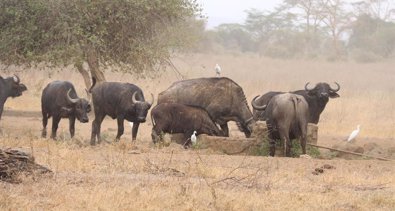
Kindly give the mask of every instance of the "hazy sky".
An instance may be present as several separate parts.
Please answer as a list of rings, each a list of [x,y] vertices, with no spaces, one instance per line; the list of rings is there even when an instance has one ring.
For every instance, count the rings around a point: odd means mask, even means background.
[[[202,5],[203,9],[203,14],[208,17],[208,21],[207,26],[208,28],[212,28],[220,24],[225,23],[243,23],[246,17],[245,9],[246,10],[254,8],[261,10],[271,10],[282,1],[280,0],[197,0]]]

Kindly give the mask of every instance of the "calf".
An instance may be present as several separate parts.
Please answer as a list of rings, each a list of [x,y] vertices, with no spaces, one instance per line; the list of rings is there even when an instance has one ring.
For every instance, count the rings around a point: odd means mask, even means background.
[[[174,103],[163,103],[154,107],[151,112],[151,117],[153,125],[152,134],[152,139],[155,144],[160,138],[161,133],[183,133],[185,139],[189,138],[195,130],[199,134],[204,134],[218,136],[223,136],[223,133],[221,131],[213,121],[207,112],[207,111],[201,108],[192,106],[187,106],[182,104]]]

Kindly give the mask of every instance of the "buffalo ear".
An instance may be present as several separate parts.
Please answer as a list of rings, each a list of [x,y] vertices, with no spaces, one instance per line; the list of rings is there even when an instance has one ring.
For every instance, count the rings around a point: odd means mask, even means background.
[[[330,92],[329,95],[330,98],[337,98],[341,96],[335,92]]]
[[[22,91],[20,92],[25,91],[27,90],[27,88],[24,84],[20,83],[22,84],[19,84],[19,88],[20,90],[18,91]]]

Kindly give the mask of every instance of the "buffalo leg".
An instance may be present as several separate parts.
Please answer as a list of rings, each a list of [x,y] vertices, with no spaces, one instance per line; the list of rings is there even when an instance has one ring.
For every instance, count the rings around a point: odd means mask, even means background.
[[[307,122],[306,122],[302,123],[302,124],[306,125],[306,127],[301,127],[301,134],[302,134],[300,138],[300,142],[303,154],[306,154],[306,148],[307,136]]]
[[[1,119],[4,107],[5,100],[3,101],[1,101],[0,104],[0,121]]]
[[[117,118],[118,130],[117,135],[115,141],[119,141],[121,136],[123,135],[124,131],[124,117],[122,116],[118,116]]]
[[[58,125],[60,121],[61,117],[59,116],[53,116],[52,123],[52,129],[51,138],[55,140],[56,140]]]
[[[156,144],[160,139],[158,133],[154,130],[156,129],[152,129],[151,135],[153,143]]]
[[[163,138],[160,136],[162,131],[157,128],[159,128],[156,124],[152,129],[151,135],[153,143],[155,144],[159,141],[163,141],[161,139]]]
[[[224,137],[229,137],[229,129],[227,123],[223,124],[220,125],[222,132],[223,130]]]
[[[71,116],[70,118],[69,116],[69,129],[71,137],[72,138],[74,137],[75,133],[75,116]]]
[[[284,142],[284,155],[287,157],[291,157],[291,149],[292,145],[291,141],[289,137],[289,133],[287,129],[285,128],[279,128],[279,132],[281,140],[285,141]]]
[[[95,145],[95,140],[97,136],[97,142],[99,143],[101,142],[101,138],[100,134],[101,124],[105,116],[106,115],[99,115],[95,114],[95,118],[93,122],[92,123],[92,127],[91,140],[90,144],[93,145]]]
[[[132,134],[132,141],[136,140],[138,130],[139,126],[140,123],[136,122],[133,123]]]
[[[273,157],[274,157],[275,154],[276,140],[272,134],[270,132],[269,137],[269,155]]]
[[[43,127],[42,132],[42,138],[46,138],[47,134],[47,129],[48,117],[47,113],[43,112],[42,114],[43,116],[42,123]]]

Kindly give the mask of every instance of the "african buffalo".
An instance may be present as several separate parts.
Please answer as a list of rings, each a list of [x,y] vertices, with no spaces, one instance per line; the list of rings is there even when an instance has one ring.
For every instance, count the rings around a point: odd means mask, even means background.
[[[319,83],[313,88],[308,88],[309,82],[305,86],[305,90],[301,90],[290,92],[292,93],[300,95],[307,101],[309,108],[310,115],[307,122],[317,124],[319,121],[320,115],[323,111],[330,98],[334,98],[341,97],[337,93],[340,89],[340,85],[335,82],[337,88],[335,89],[331,88],[329,84],[325,83]],[[273,97],[279,94],[283,94],[285,92],[269,92],[253,100],[256,107],[267,105],[271,99]],[[253,111],[254,118],[257,122],[257,120],[265,120],[264,112],[258,110],[254,108]]]
[[[97,136],[97,143],[101,142],[100,132],[101,124],[106,115],[108,115],[113,119],[117,118],[118,130],[116,140],[119,140],[124,131],[124,121],[125,119],[133,123],[132,136],[132,140],[135,140],[138,132],[139,124],[145,122],[148,110],[149,110],[154,100],[152,94],[152,99],[151,103],[145,102],[144,96],[142,90],[134,84],[114,82],[103,82],[96,84],[96,79],[92,77],[93,84],[89,91],[92,95],[94,108],[95,118],[92,124],[91,145],[96,145],[95,141]]]
[[[255,123],[253,119],[252,113],[247,103],[246,98],[242,89],[239,85],[230,79],[225,77],[219,78],[202,78],[178,81],[174,83],[166,90],[160,93],[158,99],[158,104],[165,103],[177,103],[192,106],[199,107],[206,110],[215,123],[219,124],[225,136],[229,136],[229,132],[227,124],[228,121],[236,121],[240,130],[245,133],[246,137],[251,136],[252,128]]]
[[[44,89],[42,93],[41,104],[43,120],[42,119],[43,128],[42,133],[42,137],[45,138],[47,134],[46,127],[47,127],[48,119],[52,116],[53,119],[52,124],[52,129],[51,138],[56,140],[56,134],[58,127],[61,118],[69,118],[69,129],[71,137],[74,137],[75,131],[75,119],[77,118],[80,122],[85,123],[89,122],[88,114],[91,110],[90,104],[87,100],[83,98],[79,98],[72,83],[65,81],[55,81],[48,84]]]
[[[159,140],[162,133],[183,133],[186,141],[192,134],[194,130],[199,134],[204,134],[218,136],[222,136],[222,133],[217,126],[210,117],[208,113],[203,109],[198,107],[188,106],[182,104],[174,103],[163,103],[155,106],[151,111],[151,119],[153,124],[152,135],[152,139],[155,144]]]
[[[270,143],[270,156],[274,156],[275,152],[275,140],[280,139],[284,141],[285,151],[285,155],[289,157],[291,156],[291,139],[296,138],[300,138],[300,142],[303,150],[303,154],[306,154],[306,148],[307,128],[309,112],[308,105],[304,97],[300,95],[289,93],[284,93],[273,96],[267,105],[261,106],[257,106],[253,100],[252,105],[254,109],[264,110],[264,114],[266,122],[268,127]]]
[[[0,76],[0,120],[1,118],[4,107],[4,105],[8,97],[17,97],[22,95],[22,92],[27,90],[27,88],[24,84],[20,83],[20,80],[18,76],[15,75],[11,77],[4,78]]]

